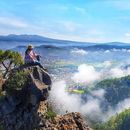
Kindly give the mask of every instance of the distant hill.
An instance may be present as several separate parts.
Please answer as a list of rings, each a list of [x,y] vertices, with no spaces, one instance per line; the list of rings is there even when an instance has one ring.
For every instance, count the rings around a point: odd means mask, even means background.
[[[81,49],[85,47],[86,49],[93,50],[98,50],[102,49],[104,50],[116,48],[117,49],[130,49],[130,44],[126,44],[121,42],[117,42],[101,43],[84,42],[82,42],[66,40],[55,39],[42,36],[36,35],[29,35],[25,34],[21,35],[9,34],[11,35],[4,36],[0,36],[0,49],[6,49],[15,48],[17,46],[23,46],[23,45],[25,46],[29,44],[30,43],[34,45],[38,45],[36,46],[43,45],[49,45],[58,46],[56,45],[61,46],[69,46],[81,48]]]
[[[56,42],[54,41],[59,42],[64,42],[68,43],[66,42],[71,43],[71,42],[74,43],[72,42],[79,43],[85,43],[92,44],[94,43],[92,42],[84,42],[69,40],[60,40],[60,36],[59,39],[50,38],[38,35],[32,35],[24,34],[18,35],[14,34],[10,34],[5,36],[1,35],[0,36],[0,41],[10,41],[25,42]],[[105,44],[110,45],[118,45],[116,44],[120,45],[124,45],[124,43],[122,42],[106,42]],[[96,42],[93,44],[103,44],[105,43],[96,43]],[[130,43],[125,44],[128,45],[130,45]]]
[[[90,50],[96,50],[94,49],[99,50],[105,50],[118,49],[130,49],[130,44],[121,43],[117,44],[119,43],[112,44],[108,43],[109,44],[105,43],[107,44],[101,44],[89,46],[86,48]]]
[[[0,36],[0,41],[11,41],[24,42],[22,41],[27,42],[33,42],[31,41],[38,42],[42,42],[49,41],[53,41],[53,39],[48,38],[36,35],[25,35],[27,34],[23,35],[19,35],[11,34],[10,35],[4,36]]]
[[[97,85],[93,88],[97,90],[98,89],[104,89],[106,91],[105,96],[106,101],[112,106],[117,104],[121,101],[122,101],[127,98],[130,98],[130,75],[127,76],[119,78],[109,79],[104,80],[96,84]]]
[[[73,42],[80,43],[86,43],[84,42],[79,42],[67,40],[62,40],[50,38],[37,35],[29,35],[25,34],[21,35],[9,34],[11,35],[4,36],[0,36],[0,41],[8,41],[23,42],[51,42],[55,43],[53,42],[59,43],[60,42],[64,42],[68,43],[69,41],[69,43]]]
[[[93,130],[130,130],[130,109],[128,109],[124,111],[119,114],[116,115],[111,118],[110,119],[109,121],[100,125],[97,125],[95,129]]]
[[[95,43],[84,42],[80,42],[65,40],[58,40],[61,38],[57,39],[54,39],[41,36],[37,35],[26,35],[28,34],[21,35],[9,34],[11,35],[4,36],[0,36],[0,49],[8,49],[13,48],[17,46],[29,45],[28,44],[30,43],[34,45],[53,45],[51,44],[55,45],[54,44],[58,45],[56,44],[61,45],[69,45],[74,44],[72,45],[77,44],[75,45],[81,44],[86,46],[95,45]]]

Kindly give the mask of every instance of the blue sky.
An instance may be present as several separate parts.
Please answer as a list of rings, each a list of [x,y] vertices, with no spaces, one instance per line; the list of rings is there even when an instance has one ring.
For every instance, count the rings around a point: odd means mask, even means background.
[[[35,34],[58,39],[65,39],[78,41],[97,42],[108,42],[112,41],[129,42],[130,44],[130,0],[0,0],[0,35],[15,34]]]

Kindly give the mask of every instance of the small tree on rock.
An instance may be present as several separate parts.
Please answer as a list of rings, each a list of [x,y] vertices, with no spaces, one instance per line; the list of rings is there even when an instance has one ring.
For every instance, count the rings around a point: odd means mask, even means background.
[[[19,65],[23,64],[23,60],[21,55],[17,52],[9,50],[3,51],[4,50],[0,50],[0,68],[2,72],[3,78],[6,78],[10,71],[12,69],[19,66]]]

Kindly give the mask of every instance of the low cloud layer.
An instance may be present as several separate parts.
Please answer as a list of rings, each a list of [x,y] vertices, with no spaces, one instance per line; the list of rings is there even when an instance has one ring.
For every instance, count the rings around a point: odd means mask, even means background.
[[[130,50],[128,49],[118,49],[114,48],[112,49],[103,51],[106,53],[115,52],[121,52],[130,53]]]
[[[70,51],[72,52],[70,53],[74,54],[83,55],[87,55],[88,53],[88,52],[82,49],[75,49]]]
[[[105,121],[109,119],[112,116],[123,111],[124,110],[128,108],[130,108],[130,99],[126,99],[120,102],[114,107],[109,107],[109,109],[105,112],[104,113],[102,104],[103,103],[105,99],[104,96],[105,92],[103,89],[92,91],[91,94],[87,95],[87,99],[88,99],[85,103],[81,102],[83,101],[81,97],[81,95],[71,94],[69,94],[66,90],[67,86],[66,82],[62,80],[63,81],[60,81],[54,82],[51,93],[50,94],[50,102],[54,102],[52,104],[54,105],[55,111],[56,111],[60,114],[64,114],[67,112],[80,112],[87,117],[92,119],[96,121],[96,120]]]
[[[96,68],[95,67],[91,65],[83,64],[78,67],[78,71],[74,73],[72,77],[70,78],[76,83],[82,83],[91,84],[98,81],[99,82],[101,80],[108,78],[117,78],[128,75],[130,74],[130,69],[129,67],[125,69],[120,67],[108,68],[111,66],[111,62],[110,61],[106,61],[102,63],[104,67],[104,69],[100,70],[96,70]]]
[[[130,98],[126,98],[128,99],[124,99],[124,100],[119,102],[115,107],[110,107],[108,111],[106,112],[104,116],[102,116],[102,120],[105,121],[107,120],[114,115],[117,115],[115,114],[120,113],[126,109],[129,109],[130,107]]]
[[[54,106],[54,108],[55,108],[57,112],[62,113],[62,114],[66,112],[66,111],[70,112],[77,111],[81,112],[82,114],[86,114],[90,116],[94,116],[96,115],[91,113],[97,113],[97,114],[101,113],[100,106],[100,102],[102,101],[102,97],[103,97],[105,92],[103,91],[105,90],[102,90],[94,91],[93,94],[95,97],[94,99],[94,97],[89,95],[88,98],[89,99],[86,103],[82,103],[82,99],[80,95],[70,94],[66,91],[67,85],[65,81],[58,81],[53,84],[52,90],[50,94],[50,101],[53,102]]]
[[[95,81],[100,79],[100,73],[96,71],[94,67],[89,65],[83,64],[78,67],[78,72],[74,73],[71,79],[75,82],[78,83],[87,83],[88,84]]]
[[[50,101],[53,102],[54,107],[57,112],[61,114],[64,114],[66,111],[71,112],[76,111],[80,112],[90,118],[96,120],[100,120],[105,121],[109,119],[109,118],[117,113],[121,112],[126,109],[130,107],[130,99],[125,99],[125,100],[118,103],[115,107],[111,107],[110,105],[109,109],[105,112],[103,111],[103,107],[105,107],[101,105],[104,104],[105,99],[104,96],[106,92],[102,89],[91,91],[90,94],[86,95],[71,94],[67,92],[67,87],[69,86],[66,82],[65,80],[60,80],[53,83],[52,90],[50,93]],[[70,80],[73,80],[73,82],[78,83],[92,84],[93,83],[100,80],[108,78],[119,77],[125,76],[129,74],[130,74],[130,70],[129,68],[125,69],[123,69],[119,67],[115,67],[107,70],[106,68],[105,68],[101,70],[96,70],[96,68],[92,66],[84,64],[83,64],[78,67],[78,71],[73,74]],[[110,67],[111,63],[112,62],[107,61],[102,63],[103,64],[109,67]],[[82,97],[80,96],[85,96],[85,98],[88,99],[84,102]]]
[[[70,112],[75,111],[79,111],[79,107],[81,102],[80,97],[77,95],[70,95],[66,90],[67,86],[65,81],[61,80],[63,81],[58,81],[53,83],[52,89],[50,95],[50,101],[53,102],[54,106],[59,113],[65,113],[66,111],[66,110]]]

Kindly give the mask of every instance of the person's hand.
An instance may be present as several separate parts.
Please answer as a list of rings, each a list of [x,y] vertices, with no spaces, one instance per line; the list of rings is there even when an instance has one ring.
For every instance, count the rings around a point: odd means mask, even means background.
[[[39,57],[43,57],[41,55],[37,55]]]

